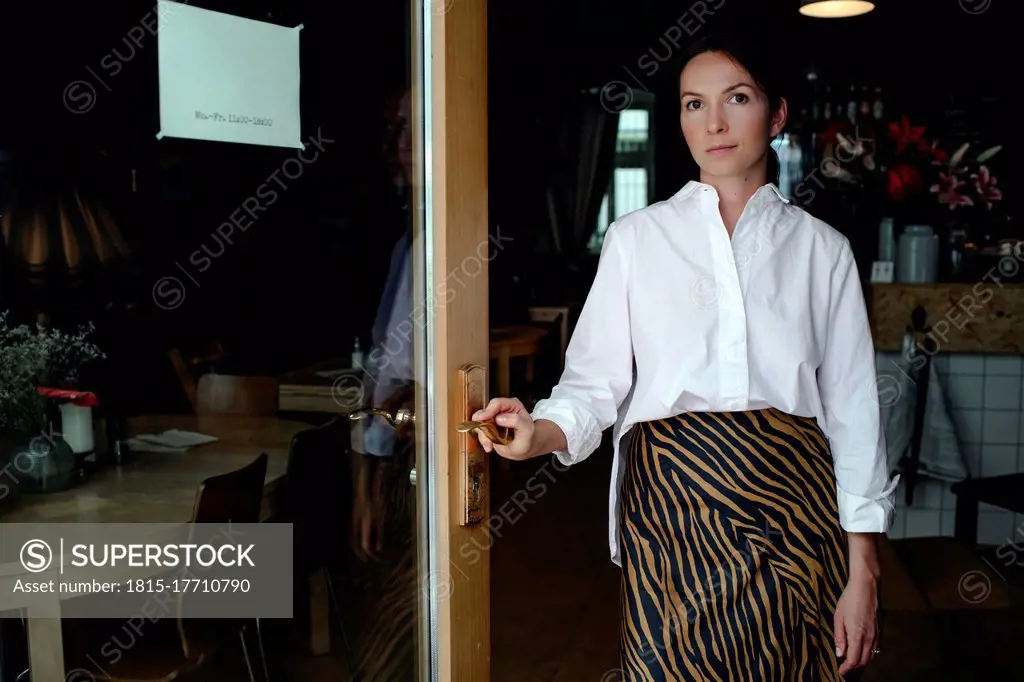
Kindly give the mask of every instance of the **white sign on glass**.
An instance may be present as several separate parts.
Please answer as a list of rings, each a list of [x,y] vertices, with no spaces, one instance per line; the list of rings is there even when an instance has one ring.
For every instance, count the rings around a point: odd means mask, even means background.
[[[290,28],[163,0],[158,0],[158,44],[160,131],[157,136],[298,148],[302,148],[300,109],[300,60],[299,39],[302,26]]]

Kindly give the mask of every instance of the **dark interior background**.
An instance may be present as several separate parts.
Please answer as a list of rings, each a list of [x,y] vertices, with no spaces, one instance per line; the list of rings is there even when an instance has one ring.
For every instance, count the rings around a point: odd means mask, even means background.
[[[134,51],[123,39],[156,3],[126,0],[116,3],[6,4],[0,14],[0,45],[6,67],[0,117],[0,201],[27,187],[44,187],[70,178],[99,195],[115,214],[135,257],[133,273],[101,293],[87,288],[46,301],[57,323],[93,319],[142,390],[136,408],[146,412],[182,405],[165,353],[170,346],[220,337],[230,346],[237,371],[272,374],[327,357],[348,355],[355,335],[367,336],[400,227],[381,214],[380,111],[386,94],[408,81],[408,7],[402,2],[344,3],[290,1],[193,0],[192,5],[290,26],[302,23],[302,100],[304,133],[334,140],[257,222],[202,274],[189,267],[189,255],[211,240],[211,232],[295,150],[157,138],[158,122],[156,37],[148,35]],[[491,265],[493,319],[518,319],[537,291],[536,282],[556,280],[577,298],[585,294],[593,264],[567,263],[534,252],[545,225],[542,169],[560,111],[577,92],[618,80],[655,92],[656,198],[671,196],[691,175],[678,129],[674,70],[667,65],[636,84],[637,62],[652,49],[664,51],[663,37],[695,5],[631,0],[563,0],[554,4],[490,2],[490,223],[515,240]],[[705,28],[716,29],[733,23],[757,28],[778,47],[779,66],[794,73],[791,112],[806,104],[809,69],[825,82],[883,87],[888,107],[903,110],[950,138],[997,140],[1004,145],[1001,182],[1009,204],[1015,205],[1019,173],[1010,164],[1019,146],[1010,119],[1016,87],[1012,2],[995,0],[983,14],[969,15],[957,0],[882,0],[877,10],[863,17],[830,21],[800,17],[796,0],[724,0]],[[152,288],[162,277],[179,273],[181,265],[192,269],[184,304],[171,311],[153,305]],[[0,307],[28,320],[37,306],[1,263]],[[61,100],[66,87],[77,79],[93,84],[97,104],[85,114],[71,113]],[[856,233],[858,226],[838,225],[869,254],[876,233]],[[116,48],[123,64],[116,76],[99,66]]]

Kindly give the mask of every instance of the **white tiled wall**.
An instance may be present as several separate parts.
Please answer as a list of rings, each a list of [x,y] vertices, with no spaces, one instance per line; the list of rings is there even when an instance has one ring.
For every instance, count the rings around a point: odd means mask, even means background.
[[[973,476],[990,476],[1024,471],[1024,359],[1019,357],[950,354],[943,356],[940,352],[934,359],[958,429],[962,448]],[[898,494],[896,518],[889,537],[896,538],[935,535],[953,535],[956,498],[949,490],[949,484],[920,476],[915,487],[913,505],[905,505],[905,489],[901,483]],[[1024,531],[1024,516],[982,504],[979,511],[978,543],[998,545],[1015,536],[1021,542]],[[890,366],[896,354],[878,353],[879,368],[885,363]]]

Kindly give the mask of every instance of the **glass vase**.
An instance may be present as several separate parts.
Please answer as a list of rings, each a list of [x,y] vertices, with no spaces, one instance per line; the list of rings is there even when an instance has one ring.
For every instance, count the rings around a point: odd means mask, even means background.
[[[71,447],[60,435],[43,433],[17,433],[6,436],[0,456],[7,464],[5,483],[12,488],[17,488],[18,492],[27,494],[56,492],[71,487],[77,477],[78,468],[75,454]]]

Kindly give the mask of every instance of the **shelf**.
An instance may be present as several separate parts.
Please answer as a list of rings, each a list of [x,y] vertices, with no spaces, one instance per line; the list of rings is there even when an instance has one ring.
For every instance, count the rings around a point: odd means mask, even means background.
[[[914,309],[921,306],[927,313],[925,324],[932,327],[931,335],[938,347],[938,352],[953,353],[1020,354],[1024,351],[1024,285],[983,281],[975,283],[888,284],[884,283],[868,284],[868,310],[876,351],[901,351],[905,331]]]

